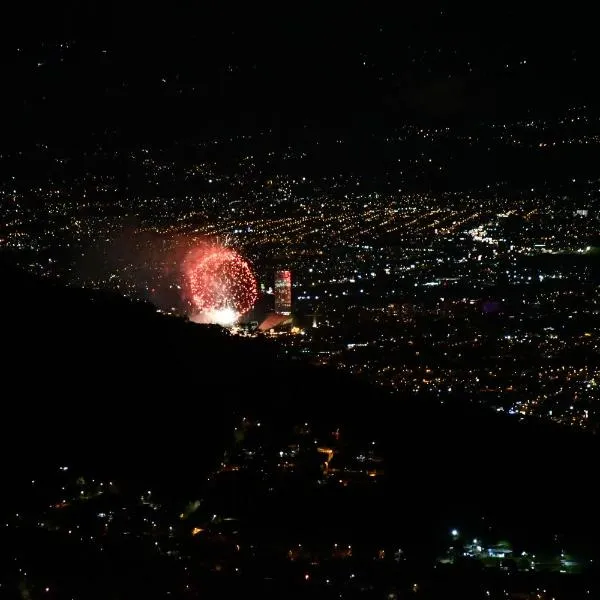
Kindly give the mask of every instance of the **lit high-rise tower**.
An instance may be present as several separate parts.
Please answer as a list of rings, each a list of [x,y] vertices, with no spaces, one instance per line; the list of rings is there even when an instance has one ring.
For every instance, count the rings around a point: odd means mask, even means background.
[[[287,315],[291,314],[292,306],[292,294],[291,271],[287,270],[282,270],[275,273],[275,287],[274,291],[275,299],[275,312],[280,314]]]

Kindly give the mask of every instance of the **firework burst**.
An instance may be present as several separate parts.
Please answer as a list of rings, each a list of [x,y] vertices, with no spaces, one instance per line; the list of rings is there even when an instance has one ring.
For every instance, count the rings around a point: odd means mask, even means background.
[[[257,298],[257,284],[251,268],[247,261],[233,249],[218,242],[200,244],[189,251],[183,265],[187,299],[193,308],[193,320],[206,323],[232,324],[241,316],[252,308]]]

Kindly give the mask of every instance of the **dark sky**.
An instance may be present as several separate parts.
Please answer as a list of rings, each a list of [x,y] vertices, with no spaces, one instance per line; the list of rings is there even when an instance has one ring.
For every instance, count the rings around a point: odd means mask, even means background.
[[[267,10],[256,3],[243,7],[233,3],[167,2],[158,3],[112,2],[64,2],[43,4],[23,3],[2,10],[3,134],[11,136],[71,134],[101,132],[104,128],[147,132],[169,130],[194,132],[225,124],[231,128],[309,123],[321,125],[352,126],[394,125],[407,120],[436,123],[535,114],[564,109],[568,104],[595,103],[595,57],[592,15],[545,6],[543,11],[507,3],[482,3],[478,8],[462,9],[412,6],[385,12],[372,3],[353,3],[324,7],[322,3],[282,3]]]

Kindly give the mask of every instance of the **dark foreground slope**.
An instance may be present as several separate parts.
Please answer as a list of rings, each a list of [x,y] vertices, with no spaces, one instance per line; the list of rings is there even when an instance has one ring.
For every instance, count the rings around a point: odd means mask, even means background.
[[[153,307],[99,292],[63,288],[52,283],[38,282],[21,273],[4,268],[3,292],[0,302],[3,337],[3,444],[7,449],[20,447],[18,464],[77,459],[96,465],[133,467],[158,473],[173,470],[175,457],[184,462],[191,454],[200,465],[207,465],[206,452],[221,453],[222,435],[234,408],[252,387],[256,367],[262,360],[260,347],[248,352],[241,340],[232,339],[222,328],[200,327],[158,314]]]
[[[600,530],[595,475],[598,442],[593,438],[555,428],[522,423],[465,406],[439,406],[432,401],[394,397],[340,374],[275,360],[268,344],[232,337],[219,328],[198,326],[157,314],[152,307],[103,294],[40,283],[4,267],[2,295],[0,299],[3,344],[2,453],[5,473],[27,480],[33,469],[63,461],[130,478],[194,490],[196,478],[216,463],[231,435],[235,419],[245,412],[269,420],[276,427],[286,427],[302,419],[325,426],[341,426],[350,434],[376,438],[386,459],[387,480],[384,506],[373,518],[372,527],[402,529],[407,524],[417,531],[424,522],[444,528],[451,519],[474,520],[490,515],[516,529],[529,528],[591,538]],[[340,525],[352,516],[339,514]]]

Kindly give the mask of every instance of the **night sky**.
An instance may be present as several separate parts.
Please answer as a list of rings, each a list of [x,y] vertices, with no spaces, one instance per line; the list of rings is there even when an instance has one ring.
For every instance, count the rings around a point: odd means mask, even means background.
[[[568,105],[594,103],[594,38],[589,32],[590,17],[545,5],[543,10],[508,4],[483,4],[476,8],[451,9],[410,7],[388,12],[359,5],[324,7],[316,3],[292,3],[267,9],[256,5],[240,8],[235,2],[208,8],[202,3],[153,4],[104,2],[62,3],[59,9],[50,4],[40,7],[25,3],[4,12],[2,37],[3,109],[2,138],[100,136],[106,129],[140,137],[186,132],[193,134],[226,126],[233,130],[311,125],[322,127],[385,127],[409,121],[433,123],[522,116],[562,110]]]

